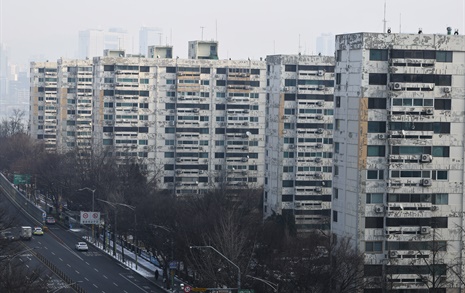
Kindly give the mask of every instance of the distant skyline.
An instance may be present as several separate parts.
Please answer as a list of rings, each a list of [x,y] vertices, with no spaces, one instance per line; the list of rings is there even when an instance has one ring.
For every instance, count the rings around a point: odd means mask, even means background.
[[[383,32],[384,0],[351,0],[303,1],[291,0],[287,1],[265,0],[224,2],[216,0],[174,0],[169,2],[147,1],[138,0],[131,2],[116,0],[105,0],[93,1],[89,0],[73,1],[47,0],[42,1],[22,0],[0,0],[0,42],[5,44],[9,50],[10,62],[25,65],[36,56],[42,56],[51,61],[56,61],[59,57],[76,58],[78,53],[78,39],[79,31],[94,29],[107,30],[112,27],[117,27],[127,30],[132,39],[131,48],[127,48],[127,53],[139,53],[139,31],[141,27],[156,27],[163,30],[162,43],[172,45],[174,49],[174,57],[187,58],[188,41],[204,39],[209,40],[216,39],[219,43],[219,59],[256,59],[274,54],[316,54],[316,38],[322,34],[336,34],[362,32]],[[465,34],[464,13],[464,0],[444,0],[439,2],[430,0],[386,0],[386,27],[390,27],[392,32],[415,33],[422,27],[424,34],[437,33],[445,34],[448,26],[459,30],[459,34]]]

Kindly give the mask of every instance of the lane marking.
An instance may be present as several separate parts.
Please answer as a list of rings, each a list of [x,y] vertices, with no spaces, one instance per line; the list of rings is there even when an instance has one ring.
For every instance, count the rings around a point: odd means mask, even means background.
[[[144,292],[148,292],[147,293],[149,292],[145,290],[144,289],[133,282],[127,278],[122,274],[120,273],[119,275],[125,279],[129,282],[133,284],[134,286],[138,288]]]

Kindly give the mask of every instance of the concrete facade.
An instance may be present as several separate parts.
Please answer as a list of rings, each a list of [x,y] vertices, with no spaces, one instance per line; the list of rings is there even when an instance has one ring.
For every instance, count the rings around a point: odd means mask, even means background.
[[[333,172],[332,231],[339,236],[350,236],[357,251],[365,252],[365,272],[378,288],[368,292],[383,292],[380,287],[395,292],[430,292],[428,288],[443,288],[441,292],[458,292],[463,286],[453,271],[463,274],[463,266],[460,261],[463,254],[464,170],[464,103],[465,83],[464,77],[465,45],[465,36],[447,35],[356,33],[336,36],[336,72],[334,124],[334,163]]]
[[[332,155],[332,146],[334,66],[334,58],[321,56],[287,55],[275,55],[266,57],[269,84],[267,89],[266,122],[266,180],[264,198],[264,211],[266,215],[289,213],[295,216],[296,226],[299,232],[306,232],[316,229],[322,229],[329,230],[329,220],[331,205]]]
[[[29,128],[31,136],[36,139],[44,141],[46,150],[53,152],[56,151],[56,141],[57,111],[57,62],[32,62],[30,72],[30,111]]]
[[[160,187],[173,190],[176,195],[194,194],[225,184],[233,188],[262,187],[264,182],[264,139],[266,84],[266,69],[264,61],[249,61],[178,59],[159,58],[155,59],[107,57],[98,57],[93,59],[94,67],[94,87],[93,144],[95,149],[108,150],[121,159],[136,158],[146,165],[148,173],[157,179]]]

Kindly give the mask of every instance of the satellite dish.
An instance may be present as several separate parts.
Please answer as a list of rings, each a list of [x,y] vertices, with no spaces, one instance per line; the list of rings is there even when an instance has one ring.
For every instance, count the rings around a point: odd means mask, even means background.
[[[246,133],[247,136],[250,136],[251,134],[250,130],[249,132],[248,130]]]

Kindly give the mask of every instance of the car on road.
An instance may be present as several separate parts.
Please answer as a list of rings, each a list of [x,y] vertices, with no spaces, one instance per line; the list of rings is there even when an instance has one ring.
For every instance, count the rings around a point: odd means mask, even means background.
[[[50,216],[49,215],[46,219],[46,224],[51,225],[56,223],[56,221],[54,217]]]
[[[86,242],[78,242],[76,245],[76,250],[81,251],[86,251],[88,250],[88,246]]]
[[[15,238],[12,232],[8,231],[3,232],[1,234],[1,238],[7,240],[11,241],[15,240]]]
[[[35,227],[33,231],[33,235],[42,236],[44,233],[42,229],[43,228],[37,227]]]

